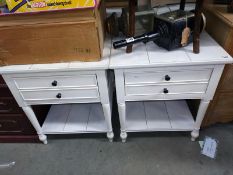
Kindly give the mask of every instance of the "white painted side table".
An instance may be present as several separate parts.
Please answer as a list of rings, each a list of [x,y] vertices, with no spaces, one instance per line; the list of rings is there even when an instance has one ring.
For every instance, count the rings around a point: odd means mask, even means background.
[[[97,133],[106,132],[109,140],[112,141],[114,136],[112,129],[111,116],[111,102],[112,89],[107,76],[109,75],[107,70],[109,66],[110,46],[110,41],[105,43],[104,56],[100,62],[73,62],[69,63],[47,64],[19,65],[0,67],[0,72],[20,107],[24,110],[28,118],[36,130],[41,141],[46,144],[47,140],[46,134],[59,134],[82,133]],[[31,107],[31,105],[41,105],[44,104],[53,104],[43,125],[41,127],[36,116]]]
[[[159,47],[152,42],[148,43],[147,45],[141,44],[134,45],[132,54],[126,54],[125,49],[113,50],[112,48],[110,62],[110,69],[114,69],[118,107],[121,129],[121,138],[124,143],[127,137],[127,132],[168,131],[191,131],[192,140],[194,141],[199,135],[199,130],[205,113],[210,101],[213,97],[223,70],[225,64],[232,63],[232,59],[207,33],[203,33],[201,37],[201,51],[199,55],[192,52],[192,45],[169,52]],[[200,104],[196,118],[194,119],[186,103],[185,99],[200,99]]]

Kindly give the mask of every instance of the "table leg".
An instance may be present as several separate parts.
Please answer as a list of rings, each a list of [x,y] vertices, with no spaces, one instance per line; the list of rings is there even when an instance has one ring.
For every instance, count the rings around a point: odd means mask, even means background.
[[[126,119],[125,121],[126,113],[126,107],[125,103],[121,103],[119,104],[118,105],[118,109],[120,122],[121,128],[121,132],[120,136],[122,140],[122,142],[126,142],[127,137],[126,126]]]
[[[43,134],[42,129],[38,121],[34,112],[31,107],[32,106],[25,106],[27,107],[22,107],[23,110],[33,126],[37,132],[38,135],[40,140],[41,141],[45,144],[47,144],[47,136]]]
[[[111,114],[110,104],[102,104],[104,114],[108,129],[107,135],[107,139],[108,138],[110,142],[113,142],[114,134],[112,129]]]
[[[195,123],[194,129],[191,133],[191,140],[194,141],[199,137],[199,133],[200,127],[206,112],[209,104],[211,102],[209,101],[201,100],[201,101],[198,111]]]
[[[200,30],[201,20],[202,14],[203,4],[205,0],[198,0],[196,1],[195,14],[195,25],[193,33],[193,52],[197,54],[200,52]]]
[[[180,10],[185,10],[185,6],[186,0],[181,0],[180,3]]]
[[[129,7],[129,23],[128,36],[126,37],[133,37],[135,33],[135,20],[136,4],[136,0],[129,0],[128,9]],[[131,53],[132,51],[132,49],[133,45],[129,45],[128,47],[127,45],[126,52],[127,53]]]

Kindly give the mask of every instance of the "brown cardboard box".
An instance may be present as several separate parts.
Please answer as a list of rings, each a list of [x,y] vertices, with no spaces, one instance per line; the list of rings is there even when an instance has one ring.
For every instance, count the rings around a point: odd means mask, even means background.
[[[64,11],[46,12],[34,14],[23,14],[0,16],[0,65],[27,64],[52,63],[75,61],[97,61],[101,59],[103,47],[104,34],[103,29],[104,5],[102,1],[95,9],[68,10]]]

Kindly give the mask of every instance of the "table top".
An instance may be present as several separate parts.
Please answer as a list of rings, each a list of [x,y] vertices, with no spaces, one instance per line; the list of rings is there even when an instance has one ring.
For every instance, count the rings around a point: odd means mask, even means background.
[[[103,53],[103,57],[101,61],[95,62],[69,62],[65,63],[43,64],[14,65],[0,67],[0,74],[13,73],[43,72],[70,71],[77,71],[82,70],[86,71],[95,70],[118,69],[125,68],[136,68],[153,67],[176,66],[208,65],[219,64],[226,64],[233,63],[232,57],[221,47],[205,32],[201,34],[200,49],[200,53],[195,55],[192,51],[193,44],[189,44],[188,46],[174,50],[175,51],[168,51],[164,49],[159,47],[152,42],[147,43],[146,45],[142,43],[136,44],[133,47],[133,52],[129,54],[125,53],[125,48],[118,49],[116,50],[112,48],[111,39],[106,39]]]
[[[200,40],[200,54],[194,54],[192,50],[193,50],[193,44],[189,44],[188,46],[170,51],[168,51],[156,45],[152,42],[147,43],[146,45],[142,43],[133,45],[133,52],[129,54],[125,53],[125,48],[117,49],[118,50],[112,49],[111,52],[110,63],[109,67],[112,69],[127,68],[141,67],[139,68],[150,67],[176,66],[183,66],[202,65],[225,64],[233,63],[232,57],[214,40],[205,32],[202,32]]]

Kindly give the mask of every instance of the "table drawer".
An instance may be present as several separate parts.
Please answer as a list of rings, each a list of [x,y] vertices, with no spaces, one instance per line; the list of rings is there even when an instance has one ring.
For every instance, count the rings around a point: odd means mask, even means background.
[[[7,98],[9,97],[5,98],[0,98],[0,115],[6,113],[20,113],[22,112],[20,107],[18,105],[13,97],[11,98],[12,97]]]
[[[92,87],[94,88],[87,88],[69,89],[61,89],[63,90],[55,89],[57,90],[51,89],[47,89],[38,91],[34,90],[22,90],[20,91],[22,98],[26,101],[31,101],[50,100],[58,100],[58,101],[62,100],[84,99],[89,99],[98,98],[99,96],[98,88]]]
[[[153,84],[149,85],[126,85],[125,92],[126,92],[126,96],[139,95],[144,95],[167,94],[165,95],[174,94],[194,94],[192,93],[204,94],[206,91],[208,84],[206,83],[191,83],[187,84],[174,84],[166,85],[168,84],[160,85]]]
[[[9,135],[26,134],[34,134],[34,130],[30,123],[24,115],[25,114],[3,114],[1,115],[0,116],[0,134],[5,135]],[[31,132],[28,132],[29,131]]]
[[[6,86],[8,85],[0,85],[0,98],[3,97],[13,97],[13,96],[10,91],[8,87]]]
[[[181,71],[171,71],[151,72],[126,72],[125,75],[125,84],[139,84],[162,83],[167,82],[165,83],[184,82],[190,82],[194,81],[208,82],[210,78],[212,73],[212,69],[205,69],[203,70],[197,70],[187,71],[189,70]]]
[[[14,78],[14,81],[18,89],[26,89],[45,88],[51,88],[68,87],[66,88],[73,87],[80,87],[93,86],[97,86],[97,84],[96,75],[78,75],[74,76],[62,76],[36,77],[16,78]]]

